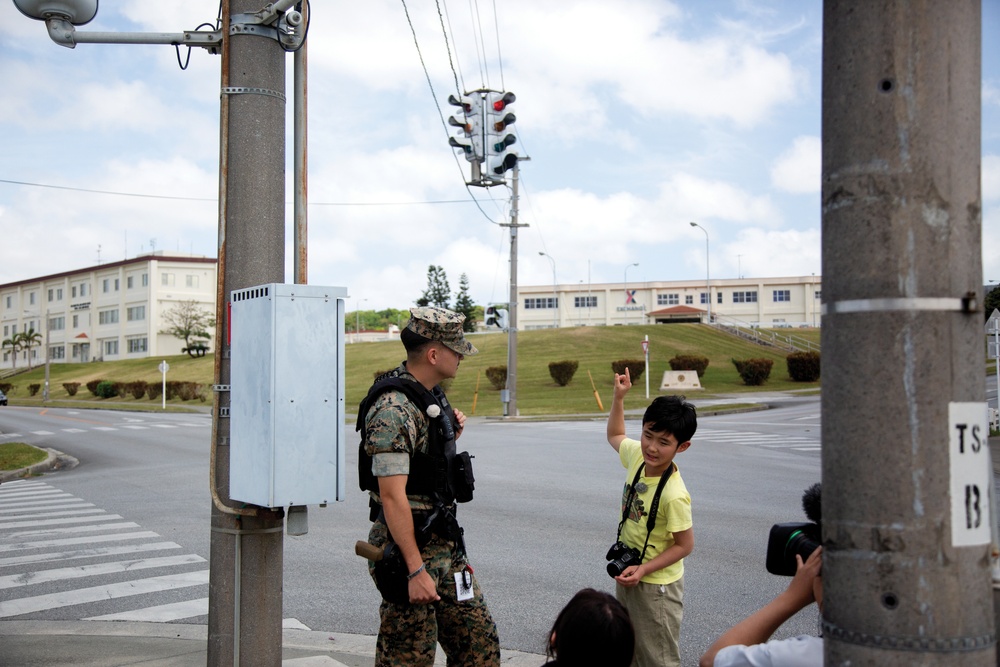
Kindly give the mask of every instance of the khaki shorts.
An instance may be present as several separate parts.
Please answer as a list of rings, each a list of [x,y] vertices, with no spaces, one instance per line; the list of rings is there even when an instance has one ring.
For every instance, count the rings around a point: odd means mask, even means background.
[[[683,577],[670,584],[650,584],[641,582],[635,587],[629,588],[616,583],[616,598],[628,609],[635,633],[636,649],[632,667],[680,667],[679,645],[680,627],[683,614]]]

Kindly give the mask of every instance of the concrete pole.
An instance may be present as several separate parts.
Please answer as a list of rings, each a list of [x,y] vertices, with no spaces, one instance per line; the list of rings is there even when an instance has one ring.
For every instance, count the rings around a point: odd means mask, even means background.
[[[953,534],[950,452],[951,403],[985,403],[982,360],[982,305],[980,161],[981,0],[826,0],[824,7],[822,158],[823,363],[822,442],[824,565],[823,633],[826,665],[994,665],[996,661],[989,544],[956,545]]]
[[[230,381],[228,302],[231,291],[273,282],[284,283],[285,60],[285,53],[275,39],[245,33],[229,35],[230,16],[261,10],[257,0],[222,0],[223,29],[220,164],[219,279],[216,369],[216,383],[226,386]],[[277,666],[281,664],[282,618],[283,511],[258,508],[234,508],[229,498],[229,418],[218,413],[229,406],[229,392],[219,392],[213,419],[213,491],[222,501],[213,503],[211,521],[208,665],[232,665]]]
[[[518,220],[518,192],[519,164],[515,163],[512,173],[512,195],[510,231],[511,235],[510,256],[510,286],[508,310],[508,333],[507,386],[509,399],[506,416],[516,417],[518,413],[516,388],[517,374],[517,335],[518,327],[517,320],[518,304],[517,281],[517,238],[519,225]]]

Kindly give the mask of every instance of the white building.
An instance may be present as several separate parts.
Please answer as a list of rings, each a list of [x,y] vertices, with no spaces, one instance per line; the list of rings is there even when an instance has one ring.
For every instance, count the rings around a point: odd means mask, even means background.
[[[817,276],[795,277],[739,279],[712,279],[708,285],[705,280],[622,283],[518,286],[519,306],[517,317],[519,330],[570,326],[627,325],[675,322],[707,321],[709,302],[713,322],[765,327],[820,326],[821,278]]]
[[[217,259],[207,257],[157,251],[137,258],[0,285],[0,330],[3,340],[32,329],[41,335],[41,344],[28,351],[19,351],[16,361],[10,347],[4,347],[0,356],[0,370],[44,363],[46,347],[50,363],[74,363],[101,360],[116,360],[181,354],[185,342],[168,334],[158,333],[167,326],[163,315],[182,301],[195,301],[214,318],[216,310]]]

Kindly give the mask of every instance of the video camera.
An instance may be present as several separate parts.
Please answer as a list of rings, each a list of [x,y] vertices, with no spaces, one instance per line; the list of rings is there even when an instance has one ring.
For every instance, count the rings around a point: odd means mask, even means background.
[[[802,499],[803,509],[810,522],[784,523],[773,525],[769,533],[766,561],[766,568],[769,573],[784,576],[794,576],[797,570],[796,555],[800,555],[804,562],[822,542],[821,523],[821,484],[817,483],[805,490]]]

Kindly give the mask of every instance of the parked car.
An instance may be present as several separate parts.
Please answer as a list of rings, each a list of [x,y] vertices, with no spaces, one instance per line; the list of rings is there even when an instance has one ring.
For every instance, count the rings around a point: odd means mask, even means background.
[[[8,404],[8,400],[6,396],[3,392],[4,391],[0,390],[0,406],[7,406]]]

